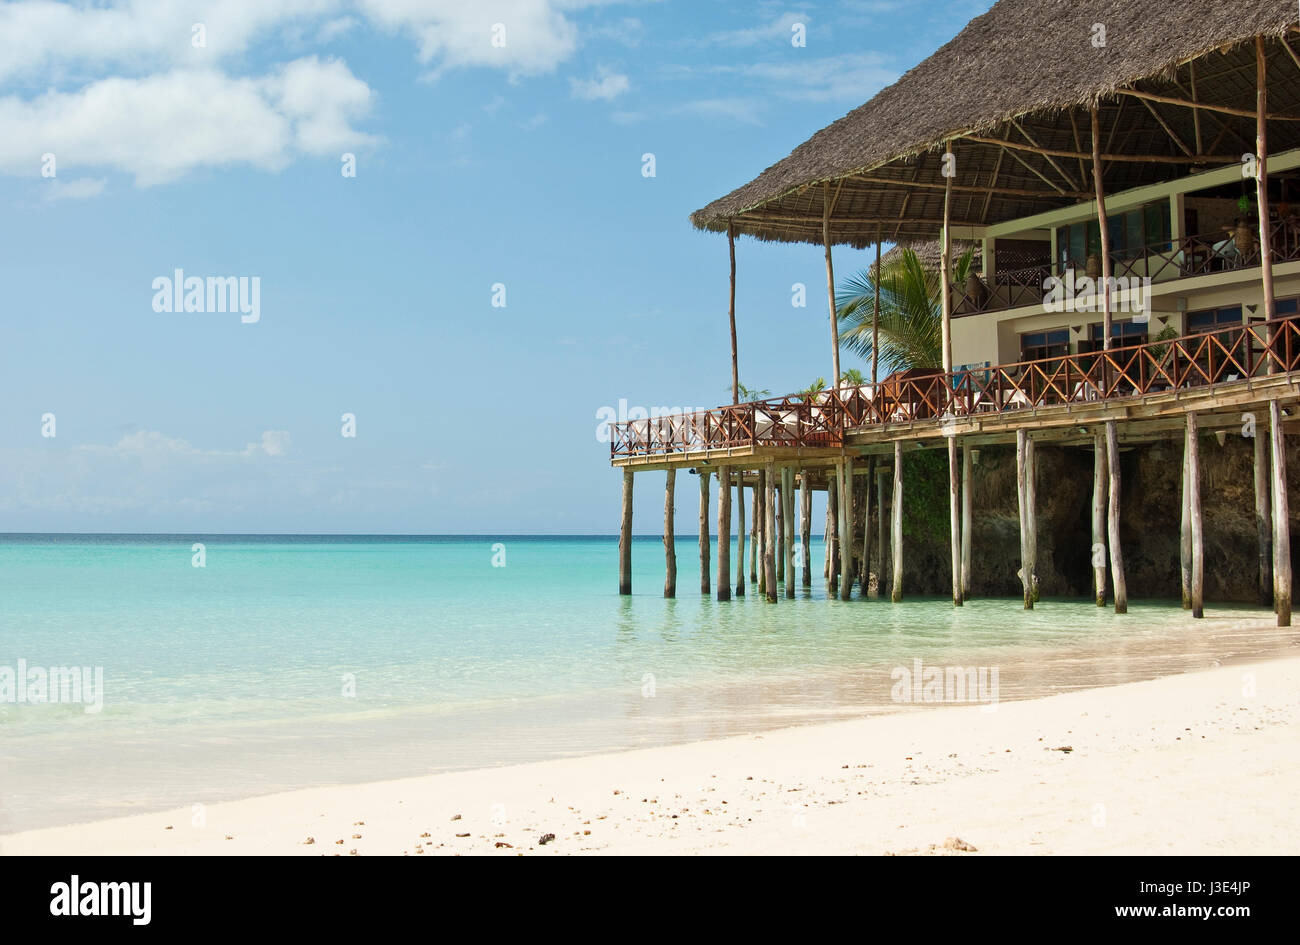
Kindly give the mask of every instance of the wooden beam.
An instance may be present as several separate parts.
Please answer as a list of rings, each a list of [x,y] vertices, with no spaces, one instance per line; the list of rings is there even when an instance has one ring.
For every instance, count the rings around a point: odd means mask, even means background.
[[[963,568],[961,512],[961,503],[959,491],[960,475],[956,438],[948,437],[947,445],[949,473],[950,511],[950,556],[952,576],[952,601],[955,606],[963,606],[964,599],[962,582]]]
[[[973,458],[969,445],[962,443],[961,518],[961,590],[963,599],[969,598],[970,593],[972,570],[972,547],[973,543],[972,528],[973,498],[971,487]]]
[[[1068,191],[1055,187],[1051,191],[1010,188],[1003,188],[975,185],[952,185],[952,190],[956,192],[1032,198],[1051,197],[1062,195],[1080,199],[1090,199],[1090,193],[1076,190]],[[937,183],[865,176],[860,175],[851,179],[864,183],[891,185],[928,190],[944,190],[946,185]],[[999,158],[1003,155],[1000,151]]]
[[[1219,164],[1237,164],[1240,158],[1207,154],[1187,156],[1138,154],[1131,155],[1123,154],[1105,153],[1101,155],[1103,161],[1125,163],[1160,163],[1181,165],[1206,163]],[[972,136],[964,136],[963,140],[1015,150],[1030,152],[1046,156],[1081,159],[1090,157],[1089,153],[1057,149],[1038,149],[1015,142]]]
[[[829,312],[833,353],[833,378],[832,387],[838,389],[840,381],[840,361],[837,313],[835,301],[835,290],[830,227],[832,204],[829,181],[825,189],[824,213],[822,229],[827,283]]]
[[[1202,151],[1201,108],[1193,109],[1194,138],[1195,149],[1198,153]],[[1199,98],[1196,81],[1195,66],[1194,60],[1189,63],[1190,89],[1193,103],[1199,104]]]
[[[1142,103],[1165,131],[1177,146],[1181,150],[1190,157],[1194,154],[1193,150],[1187,146],[1162,116],[1158,112],[1153,104],[1145,99],[1141,99]]]
[[[1273,271],[1271,248],[1272,244],[1269,215],[1269,198],[1267,186],[1267,159],[1268,155],[1266,109],[1267,105],[1266,58],[1263,37],[1256,37],[1257,121],[1256,157],[1257,165],[1257,199],[1260,233],[1261,275],[1263,295],[1263,314],[1265,319],[1270,321],[1276,317]]]
[[[893,562],[893,575],[891,587],[891,599],[895,604],[903,600],[903,472],[902,443],[897,441],[894,444],[894,470],[891,547]]]
[[[1186,437],[1187,443],[1187,467],[1188,501],[1192,550],[1191,571],[1191,609],[1193,618],[1202,618],[1204,614],[1204,581],[1203,532],[1200,479],[1199,443],[1196,413],[1190,410],[1187,415]]]
[[[763,568],[766,600],[773,603],[778,601],[776,579],[775,556],[775,463],[769,459],[766,463],[764,513],[765,525],[764,548],[764,561]]]
[[[1092,152],[1094,183],[1100,234],[1103,287],[1102,295],[1103,313],[1103,346],[1106,351],[1113,347],[1110,288],[1111,284],[1111,267],[1108,219],[1105,201],[1102,160],[1100,149],[1100,125],[1099,110],[1095,107],[1091,110]]]
[[[787,466],[783,468],[781,499],[783,520],[783,550],[785,581],[785,597],[792,600],[795,596],[795,558],[794,554],[795,540],[794,530],[795,524],[794,508],[795,504],[794,491],[794,467]]]
[[[811,588],[812,583],[811,564],[811,533],[812,493],[806,472],[801,476],[800,495],[800,536],[803,560],[802,575],[802,583],[805,588]]]
[[[1073,192],[1081,191],[1081,185],[1075,181],[1050,155],[1043,155],[1048,162],[1066,182]],[[1041,146],[1016,119],[1012,119],[1012,124],[1030,144],[1041,151]]]
[[[664,598],[675,598],[677,573],[675,547],[674,499],[676,470],[671,468],[666,471],[665,502],[665,513],[663,540],[665,550],[666,572],[664,591]]]
[[[786,536],[785,532],[784,511],[785,469],[784,465],[777,465],[776,470],[777,479],[775,489],[776,506],[775,517],[775,556],[776,582],[779,589],[786,579],[784,548]]]
[[[729,466],[721,465],[717,468],[718,486],[718,507],[717,528],[718,556],[716,597],[718,601],[727,601],[731,599],[730,573],[731,485],[731,472]]]
[[[1116,426],[1115,420],[1106,420],[1105,425],[1108,471],[1108,534],[1109,540],[1112,584],[1114,589],[1114,608],[1116,614],[1127,614],[1127,591],[1120,540],[1120,494],[1122,486]]]
[[[1094,576],[1094,595],[1096,606],[1104,607],[1106,603],[1106,483],[1107,479],[1106,444],[1103,435],[1093,435],[1094,469],[1092,517],[1092,543],[1091,554]]]
[[[1028,502],[1028,431],[1022,427],[1016,431],[1017,493],[1019,517],[1020,557],[1020,573],[1023,595],[1023,606],[1025,610],[1033,610],[1034,604],[1029,527]]]
[[[1271,400],[1270,405],[1270,426],[1273,532],[1273,575],[1274,599],[1278,627],[1291,626],[1292,575],[1291,571],[1290,548],[1289,500],[1287,489],[1285,438],[1282,427],[1280,406],[1277,400]]]
[[[837,581],[839,565],[837,539],[838,528],[837,495],[837,478],[832,468],[827,481],[827,500],[826,521],[824,529],[826,594],[827,598],[833,598],[836,594],[838,585]]]
[[[1182,606],[1186,611],[1192,609],[1193,539],[1191,517],[1190,477],[1189,473],[1190,459],[1191,437],[1185,432],[1183,456],[1181,467],[1180,532],[1180,583]],[[1188,413],[1189,418],[1194,414]]]
[[[840,576],[839,595],[841,600],[850,600],[854,581],[854,573],[852,567],[853,535],[853,501],[854,495],[853,472],[853,458],[850,454],[842,462],[837,472],[840,478],[838,521],[840,564]]]
[[[885,488],[885,481],[887,473],[884,469],[882,459],[882,466],[876,473],[877,493],[877,517],[878,521],[877,536],[877,552],[876,585],[874,596],[879,597],[885,595],[887,584],[885,569],[886,562],[885,555],[886,545]]]
[[[863,517],[863,536],[861,562],[859,570],[859,577],[860,597],[868,597],[870,585],[871,533],[870,525],[872,489],[877,463],[877,458],[873,456],[867,461],[867,470],[862,493]]]
[[[745,550],[746,544],[749,539],[746,530],[744,470],[737,478],[736,489],[737,523],[737,559],[734,596],[738,598],[745,596],[746,585],[745,578]]]
[[[760,595],[765,595],[767,589],[765,555],[767,528],[766,506],[767,486],[767,471],[765,467],[758,470],[757,483],[754,499],[754,515],[757,532],[757,545],[753,559],[757,562],[757,578],[756,585]]]
[[[1268,446],[1261,423],[1257,421],[1254,432],[1253,453],[1254,492],[1259,566],[1258,589],[1258,602],[1262,605],[1273,606],[1271,544],[1272,519],[1270,506]]]
[[[759,565],[761,558],[761,546],[762,498],[763,488],[757,483],[761,483],[763,474],[762,470],[757,470],[756,475],[756,483],[752,488],[752,499],[750,565],[750,584],[762,592],[758,577]]]
[[[1192,109],[1210,111],[1239,117],[1254,118],[1256,113],[1248,109],[1243,109],[1220,105],[1212,105],[1201,102],[1195,102],[1168,96],[1128,89],[1117,89],[1117,93],[1142,100],[1175,105]],[[1267,120],[1280,121],[1300,121],[1300,116],[1273,113],[1266,115]],[[1257,48],[1263,46],[1263,37],[1256,37]]]
[[[709,506],[710,497],[709,493],[711,475],[706,471],[701,471],[699,475],[700,494],[699,499],[699,549],[701,584],[701,593],[707,595],[711,593],[710,568]],[[631,472],[626,468],[624,472]]]
[[[1019,155],[1018,150],[1005,150],[1009,155],[1023,167],[1039,178],[1051,188],[1057,196],[1068,196],[1067,192]],[[1017,147],[1009,142],[1003,142],[1004,149]],[[1050,160],[1043,151],[1039,150],[1034,152]]]
[[[633,509],[633,471],[629,468],[623,468],[622,505],[619,548],[619,595],[631,595],[631,556]]]

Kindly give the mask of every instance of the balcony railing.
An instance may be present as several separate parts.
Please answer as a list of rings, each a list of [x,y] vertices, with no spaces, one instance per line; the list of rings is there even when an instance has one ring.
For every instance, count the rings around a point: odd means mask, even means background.
[[[1112,277],[1119,279],[1149,279],[1154,283],[1260,266],[1261,254],[1257,227],[1250,227],[1240,233],[1227,230],[1160,241],[1143,246],[1110,252]],[[1046,265],[994,273],[992,285],[980,287],[953,284],[953,313],[958,316],[1030,306],[1042,303],[1047,295],[1046,280],[1054,274],[1053,267]],[[1274,264],[1300,260],[1300,228],[1286,221],[1279,221],[1270,227],[1270,247]],[[1069,259],[1056,276],[1071,268],[1081,275],[1086,271],[1086,260]]]
[[[1012,413],[1036,408],[1107,401],[1173,390],[1185,390],[1300,370],[1300,322],[1295,316],[1172,339],[972,370],[893,377],[880,383],[777,398],[695,412],[611,424],[611,458],[654,456],[743,447],[840,447],[846,433],[858,428]]]

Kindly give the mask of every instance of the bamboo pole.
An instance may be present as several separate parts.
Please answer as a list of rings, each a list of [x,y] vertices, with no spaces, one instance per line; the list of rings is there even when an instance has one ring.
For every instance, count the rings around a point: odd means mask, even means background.
[[[728,221],[728,241],[730,270],[729,287],[729,318],[731,354],[733,404],[739,403],[738,356],[736,321],[736,273],[735,232],[734,223]]]
[[[794,468],[786,465],[782,471],[782,483],[781,500],[783,520],[783,550],[785,581],[784,587],[786,598],[791,599],[795,598],[795,585],[796,581],[794,557],[795,536],[794,527]]]
[[[761,533],[762,507],[761,487],[756,484],[752,489],[752,509],[750,533],[750,550],[749,581],[752,586],[759,588],[758,573],[758,568],[761,557],[760,537]],[[756,480],[761,482],[762,470],[757,470],[756,475]]]
[[[870,565],[871,559],[871,497],[877,461],[874,455],[868,459],[867,471],[862,492],[863,518],[863,537],[861,562],[859,572],[860,589],[859,594],[864,598],[869,596],[871,569]]]
[[[1193,608],[1193,595],[1192,591],[1193,579],[1193,543],[1190,480],[1189,472],[1191,443],[1190,426],[1193,422],[1191,412],[1188,416],[1189,431],[1184,438],[1184,448],[1181,469],[1180,538],[1180,582],[1182,606],[1186,611]]]
[[[840,599],[850,601],[853,585],[852,551],[853,547],[853,506],[854,502],[853,471],[854,462],[851,455],[845,457],[839,464],[838,471],[842,484],[839,500]]]
[[[664,598],[675,598],[677,574],[675,547],[674,499],[675,489],[675,469],[671,467],[666,471],[664,526],[663,542],[665,550],[666,566],[666,575],[664,589]]]
[[[716,598],[719,602],[731,600],[730,571],[731,488],[731,469],[724,465],[718,467],[718,517],[717,521],[718,551]]]
[[[1273,399],[1270,403],[1270,431],[1272,479],[1273,547],[1274,597],[1278,627],[1291,626],[1292,579],[1290,549],[1289,499],[1287,489],[1285,438],[1281,420],[1280,405]]]
[[[961,495],[962,514],[961,531],[962,540],[961,549],[961,588],[963,599],[969,599],[970,593],[972,570],[972,553],[973,537],[972,533],[973,499],[971,487],[973,459],[970,447],[963,443],[962,450],[962,472]]]
[[[1091,111],[1093,173],[1100,233],[1103,287],[1101,292],[1103,311],[1103,349],[1108,351],[1113,347],[1111,302],[1110,291],[1112,270],[1110,256],[1110,241],[1104,189],[1100,144],[1100,125],[1099,110],[1095,105]],[[1103,371],[1103,382],[1105,385],[1109,374],[1109,369]]]
[[[825,541],[827,553],[827,597],[831,598],[837,595],[839,562],[838,555],[838,507],[837,497],[838,478],[833,469],[828,472],[827,489],[827,520],[825,534]]]
[[[760,468],[758,472],[758,484],[756,488],[754,507],[754,515],[757,528],[757,545],[755,555],[758,570],[757,579],[757,584],[759,595],[765,594],[767,589],[766,574],[764,562],[764,550],[766,546],[767,524],[766,512],[767,476],[766,468]]]
[[[1201,499],[1199,446],[1197,414],[1190,410],[1186,417],[1186,425],[1188,501],[1192,550],[1190,585],[1191,609],[1193,618],[1203,618],[1204,598],[1203,529]]]
[[[785,526],[783,513],[784,503],[785,471],[783,466],[776,466],[777,481],[775,486],[776,494],[775,532],[776,552],[776,575],[778,590],[785,579],[785,561],[784,554]]]
[[[872,331],[871,379],[873,398],[877,392],[878,378],[878,339],[880,304],[880,290],[881,244],[880,231],[878,227],[876,246],[875,274],[872,280],[874,293]]]
[[[1028,554],[1030,588],[1035,604],[1040,600],[1039,579],[1037,568],[1037,552],[1038,546],[1036,488],[1036,443],[1030,436],[1026,444],[1026,464],[1027,468],[1026,489],[1026,499]]]
[[[951,216],[952,176],[945,176],[945,185],[941,237],[941,266],[940,271],[941,293],[941,359],[946,384],[951,386],[952,360],[951,319],[952,313],[951,284],[951,247],[950,228]],[[951,153],[951,140],[945,144],[945,158]]]
[[[880,597],[885,595],[887,591],[887,581],[885,573],[886,551],[886,517],[885,482],[886,474],[881,468],[877,473],[877,552],[876,581],[875,596]]]
[[[775,473],[773,461],[769,459],[766,464],[764,513],[765,523],[764,553],[765,595],[768,602],[778,601],[776,581],[775,558]]]
[[[1105,555],[1107,546],[1106,527],[1106,484],[1107,480],[1106,447],[1104,437],[1100,435],[1094,435],[1094,471],[1092,517],[1092,555],[1094,582],[1094,594],[1096,606],[1103,608],[1106,604],[1107,582],[1107,572]]]
[[[735,591],[734,597],[745,597],[745,547],[748,540],[746,528],[744,472],[742,469],[738,474],[736,488],[737,524],[737,545],[736,550],[737,558]]]
[[[1026,610],[1033,609],[1034,601],[1032,586],[1032,570],[1030,562],[1028,514],[1028,439],[1027,430],[1021,428],[1016,431],[1017,486],[1019,518],[1021,576],[1023,595],[1023,605]]]
[[[1257,199],[1260,233],[1261,277],[1263,296],[1263,306],[1265,319],[1270,322],[1276,317],[1269,209],[1269,198],[1267,186],[1267,103],[1266,58],[1263,37],[1256,37],[1256,77],[1257,81],[1256,138]],[[1279,368],[1269,345],[1268,373],[1273,373]],[[1267,339],[1272,342],[1274,330],[1270,327],[1267,332]]]
[[[625,467],[623,471],[622,502],[622,510],[619,547],[619,594],[624,595],[631,595],[631,555],[633,508],[633,470]]]
[[[902,446],[901,441],[894,441],[894,478],[893,491],[891,549],[893,561],[893,576],[891,584],[891,599],[895,604],[903,600],[903,536],[902,517],[903,505]]]
[[[823,225],[822,229],[824,249],[833,353],[833,388],[838,389],[840,384],[840,368],[838,322],[835,301],[835,290],[830,231],[830,223],[833,199],[831,193],[831,185],[828,180],[825,185]]]
[[[947,437],[948,464],[949,468],[950,546],[952,601],[954,606],[963,606],[962,579],[962,535],[961,531],[959,483],[960,475],[956,441],[954,437]]]
[[[802,576],[802,583],[805,588],[810,588],[812,584],[811,561],[811,530],[812,494],[808,479],[808,472],[806,468],[801,475],[800,497],[801,501],[800,514],[800,526],[803,561]]]
[[[710,566],[709,505],[710,476],[708,471],[702,468],[698,472],[700,493],[699,500],[699,549],[701,584],[701,593],[707,595],[711,593]]]
[[[1114,596],[1114,609],[1116,614],[1127,614],[1127,592],[1120,538],[1120,495],[1122,486],[1116,421],[1107,419],[1105,426],[1108,478],[1108,506],[1107,515],[1112,584]]]
[[[1258,598],[1261,605],[1273,606],[1272,565],[1272,527],[1271,500],[1269,484],[1269,468],[1268,447],[1260,424],[1256,424],[1253,444],[1255,513],[1259,561]]]

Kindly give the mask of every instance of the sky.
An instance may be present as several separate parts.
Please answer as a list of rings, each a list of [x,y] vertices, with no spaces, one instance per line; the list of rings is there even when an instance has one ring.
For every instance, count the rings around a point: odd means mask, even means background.
[[[726,238],[692,228],[688,214],[741,185],[914,66],[992,4],[986,0],[846,0],[840,3],[608,2],[601,0],[122,0],[90,4],[19,0],[0,4],[0,278],[0,532],[607,534],[617,531],[621,479],[600,436],[600,418],[627,406],[705,408],[731,401]],[[737,311],[741,383],[781,395],[831,373],[822,249],[740,239]],[[636,533],[661,531],[663,474],[637,477]],[[695,479],[679,477],[677,529],[689,534],[697,520]],[[838,275],[866,267],[867,253],[836,250]],[[242,281],[244,307],[222,306],[222,292],[229,277]],[[180,306],[168,281],[203,280]],[[791,305],[794,283],[808,286],[807,307]]]

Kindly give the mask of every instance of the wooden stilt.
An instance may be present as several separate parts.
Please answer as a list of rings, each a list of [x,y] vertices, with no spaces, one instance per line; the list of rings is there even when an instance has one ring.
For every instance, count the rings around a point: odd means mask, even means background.
[[[778,588],[786,581],[786,564],[784,552],[786,533],[786,525],[783,513],[785,502],[785,466],[777,466],[776,471],[777,476],[776,489],[776,499],[777,505],[775,518],[776,560],[776,576]]]
[[[1195,412],[1188,412],[1186,419],[1186,445],[1187,459],[1186,470],[1192,553],[1190,583],[1191,611],[1194,618],[1203,618],[1204,590],[1203,534],[1201,503],[1199,448],[1197,416]]]
[[[1028,492],[1027,488],[1028,472],[1028,436],[1025,428],[1016,430],[1017,486],[1019,517],[1021,577],[1023,594],[1023,605],[1026,610],[1033,609],[1034,603],[1032,587],[1032,569],[1030,561],[1028,513]]]
[[[717,567],[716,598],[720,601],[731,600],[730,571],[731,488],[731,469],[726,466],[718,466],[718,518],[717,522],[718,560]]]
[[[878,470],[876,475],[877,493],[877,539],[876,564],[875,571],[876,577],[875,596],[882,597],[888,593],[888,581],[885,573],[887,541],[886,520],[886,494],[885,485],[886,473],[882,470]]]
[[[964,443],[962,447],[961,518],[961,588],[963,599],[969,598],[972,572],[972,547],[973,543],[972,526],[973,499],[971,488],[973,458],[970,447]]]
[[[1094,436],[1094,471],[1092,521],[1092,556],[1095,604],[1099,607],[1104,607],[1106,603],[1107,584],[1106,569],[1106,486],[1107,478],[1106,447],[1104,437],[1099,434]]]
[[[1026,512],[1028,567],[1031,593],[1036,604],[1040,599],[1039,580],[1037,569],[1037,547],[1036,458],[1036,443],[1030,436],[1026,444]]]
[[[1094,186],[1098,211],[1099,233],[1101,248],[1102,278],[1104,282],[1101,291],[1103,314],[1103,349],[1108,352],[1113,346],[1111,297],[1110,293],[1112,270],[1110,254],[1110,237],[1103,179],[1103,168],[1100,149],[1100,123],[1099,110],[1095,105],[1091,110],[1092,149]],[[1106,380],[1110,375],[1109,364],[1103,361],[1103,387],[1107,386]]]
[[[744,471],[740,470],[737,475],[736,494],[737,516],[737,546],[736,551],[737,557],[736,574],[735,597],[745,597],[745,547],[749,539],[746,530]]]
[[[751,585],[758,588],[758,568],[761,557],[761,545],[760,541],[762,513],[762,491],[759,486],[754,485],[751,492],[753,511],[751,517],[750,550],[749,579]],[[761,481],[762,471],[756,471],[756,477]]]
[[[1263,295],[1263,313],[1267,321],[1272,321],[1276,316],[1273,270],[1270,204],[1267,186],[1267,165],[1268,155],[1267,132],[1267,107],[1266,55],[1263,37],[1256,36],[1257,116],[1256,169],[1257,203],[1260,231],[1261,278]],[[1271,374],[1277,362],[1270,355],[1269,363]],[[1272,331],[1268,334],[1271,341]]]
[[[765,594],[767,589],[766,572],[764,563],[767,529],[766,507],[767,485],[767,471],[764,467],[758,471],[758,484],[755,496],[754,511],[755,520],[758,531],[758,538],[755,558],[758,570],[756,586],[760,595]]]
[[[956,439],[949,436],[947,443],[949,473],[950,509],[950,548],[952,600],[954,606],[963,606],[962,579],[962,541],[960,517],[959,472]]]
[[[623,468],[622,509],[619,549],[619,594],[624,595],[631,595],[631,557],[633,506],[633,471],[629,468]]]
[[[699,549],[701,584],[701,593],[707,595],[711,593],[710,564],[709,504],[710,476],[708,471],[702,468],[698,472],[700,493],[699,502]]]
[[[901,441],[894,441],[894,480],[893,487],[891,548],[893,563],[891,589],[891,599],[895,604],[903,600],[903,530],[902,526],[903,510],[903,462]]]
[[[859,573],[860,597],[870,597],[871,559],[872,544],[871,537],[871,499],[877,461],[874,455],[868,459],[867,472],[862,490],[863,522],[863,533],[862,552]]]
[[[827,556],[827,597],[831,598],[837,595],[838,585],[839,554],[838,547],[838,474],[833,466],[828,470],[827,491],[827,519],[825,537]]]
[[[1291,626],[1292,579],[1290,547],[1289,497],[1287,491],[1285,440],[1279,403],[1274,399],[1270,404],[1270,429],[1272,489],[1274,594],[1278,627]]]
[[[1261,605],[1272,606],[1274,602],[1272,579],[1272,524],[1268,447],[1262,423],[1256,422],[1253,446],[1255,514],[1257,534],[1259,566],[1258,589],[1258,600]]]
[[[1120,497],[1122,484],[1116,422],[1108,419],[1105,423],[1105,428],[1108,475],[1108,539],[1115,614],[1127,614],[1127,592],[1120,538]]]
[[[764,507],[765,534],[764,543],[764,575],[765,597],[768,602],[777,602],[777,592],[775,562],[775,473],[773,461],[767,460],[765,480],[766,485]]]
[[[803,565],[802,570],[802,583],[805,588],[811,588],[812,583],[811,560],[811,531],[812,493],[808,480],[808,470],[804,469],[801,474],[800,500],[800,535],[802,550]]]
[[[783,519],[783,552],[785,579],[784,588],[786,598],[791,599],[795,598],[795,586],[796,582],[794,556],[795,539],[794,528],[794,467],[787,466],[782,469],[782,480],[781,503]]]
[[[838,391],[840,384],[840,366],[838,322],[835,300],[835,289],[830,230],[830,221],[834,201],[831,190],[831,181],[826,181],[824,191],[823,238],[828,295],[829,313],[833,353],[833,376],[832,387]]]
[[[670,467],[666,473],[665,502],[665,515],[663,539],[665,549],[666,571],[664,590],[664,598],[675,598],[677,574],[675,547],[674,499],[675,491],[675,469]]]
[[[1193,608],[1192,580],[1193,562],[1193,540],[1189,468],[1191,443],[1190,425],[1195,422],[1189,412],[1187,421],[1188,429],[1184,439],[1184,448],[1181,469],[1180,534],[1180,585],[1182,606],[1187,611]]]
[[[840,464],[839,469],[842,485],[839,505],[840,589],[840,599],[845,600],[851,599],[854,577],[854,570],[852,564],[852,553],[854,545],[853,516],[854,499],[853,472],[854,459],[848,455]]]

